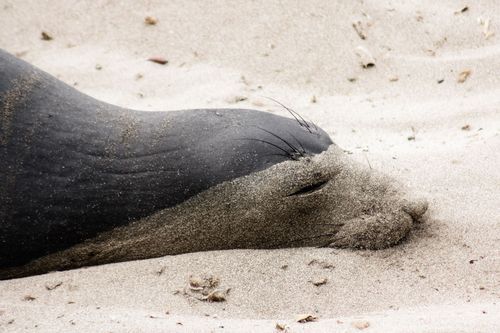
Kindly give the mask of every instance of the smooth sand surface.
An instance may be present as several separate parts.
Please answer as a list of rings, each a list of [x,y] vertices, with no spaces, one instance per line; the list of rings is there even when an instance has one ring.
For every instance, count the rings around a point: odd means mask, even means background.
[[[0,282],[0,332],[279,332],[276,323],[283,324],[288,332],[500,332],[500,58],[500,8],[497,1],[340,1],[215,1],[208,3],[193,1],[53,1],[24,1],[4,0],[0,2],[0,46],[92,96],[110,103],[145,110],[166,110],[209,107],[252,108],[285,114],[283,110],[265,97],[272,97],[291,107],[326,130],[337,144],[351,152],[353,157],[404,182],[429,199],[430,207],[425,223],[418,225],[405,242],[390,249],[378,251],[323,249],[244,250],[197,253],[102,266]],[[212,303],[198,300],[185,292],[191,276],[218,276],[221,288],[230,289],[226,302]],[[311,314],[319,318],[316,322],[296,323],[299,314]],[[145,60],[153,56],[165,57],[169,62],[165,66]],[[145,25],[145,16],[157,17],[157,25]],[[42,30],[54,39],[41,40]],[[327,283],[316,287],[313,283],[325,279]],[[376,64],[364,69],[360,62]]]

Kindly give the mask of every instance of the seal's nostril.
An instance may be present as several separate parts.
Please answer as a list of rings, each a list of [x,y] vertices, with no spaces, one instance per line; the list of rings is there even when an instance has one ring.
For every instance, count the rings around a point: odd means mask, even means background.
[[[411,216],[414,221],[417,221],[424,215],[428,208],[428,202],[424,199],[417,199],[419,200],[404,201],[402,209]]]

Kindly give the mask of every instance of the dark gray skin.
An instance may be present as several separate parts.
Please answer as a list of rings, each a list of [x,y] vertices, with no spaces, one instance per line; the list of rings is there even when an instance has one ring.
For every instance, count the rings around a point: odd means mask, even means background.
[[[252,110],[190,110],[170,112],[144,112],[126,109],[100,102],[81,93],[51,76],[0,50],[0,279],[40,273],[45,270],[15,274],[1,274],[39,258],[65,250],[115,228],[124,226],[166,208],[173,207],[218,184],[266,169],[278,163],[314,155],[324,151],[333,143],[325,132],[304,121]]]

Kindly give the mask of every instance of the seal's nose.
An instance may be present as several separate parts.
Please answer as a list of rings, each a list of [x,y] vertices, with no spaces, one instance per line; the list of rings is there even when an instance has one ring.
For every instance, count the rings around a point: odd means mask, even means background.
[[[413,221],[418,222],[428,209],[428,201],[424,199],[413,199],[409,200],[404,200],[403,204],[402,209],[412,217]]]

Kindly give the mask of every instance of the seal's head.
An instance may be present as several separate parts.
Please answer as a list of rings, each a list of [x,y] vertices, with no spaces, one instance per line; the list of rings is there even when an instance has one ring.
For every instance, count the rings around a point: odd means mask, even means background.
[[[183,253],[193,246],[194,238],[198,250],[241,248],[274,248],[308,246],[325,246],[379,249],[396,244],[408,234],[414,222],[418,221],[427,210],[427,201],[411,199],[402,185],[391,179],[351,160],[342,149],[332,143],[324,152],[287,160],[255,173],[219,185],[164,213],[176,220],[176,230],[183,229],[177,240]],[[157,221],[165,220],[166,216],[157,215]]]
[[[351,160],[339,147],[332,145],[328,150],[318,155],[301,159],[297,161],[278,165],[272,170],[267,170],[267,175],[262,174],[262,188],[268,187],[270,191],[267,196],[261,195],[262,200],[260,204],[261,209],[267,209],[267,215],[273,215],[274,220],[283,221],[281,235],[289,234],[280,246],[326,246],[380,249],[396,244],[408,234],[414,222],[419,221],[427,209],[427,201],[412,198],[401,184],[387,177]],[[277,211],[274,207],[281,207]]]

